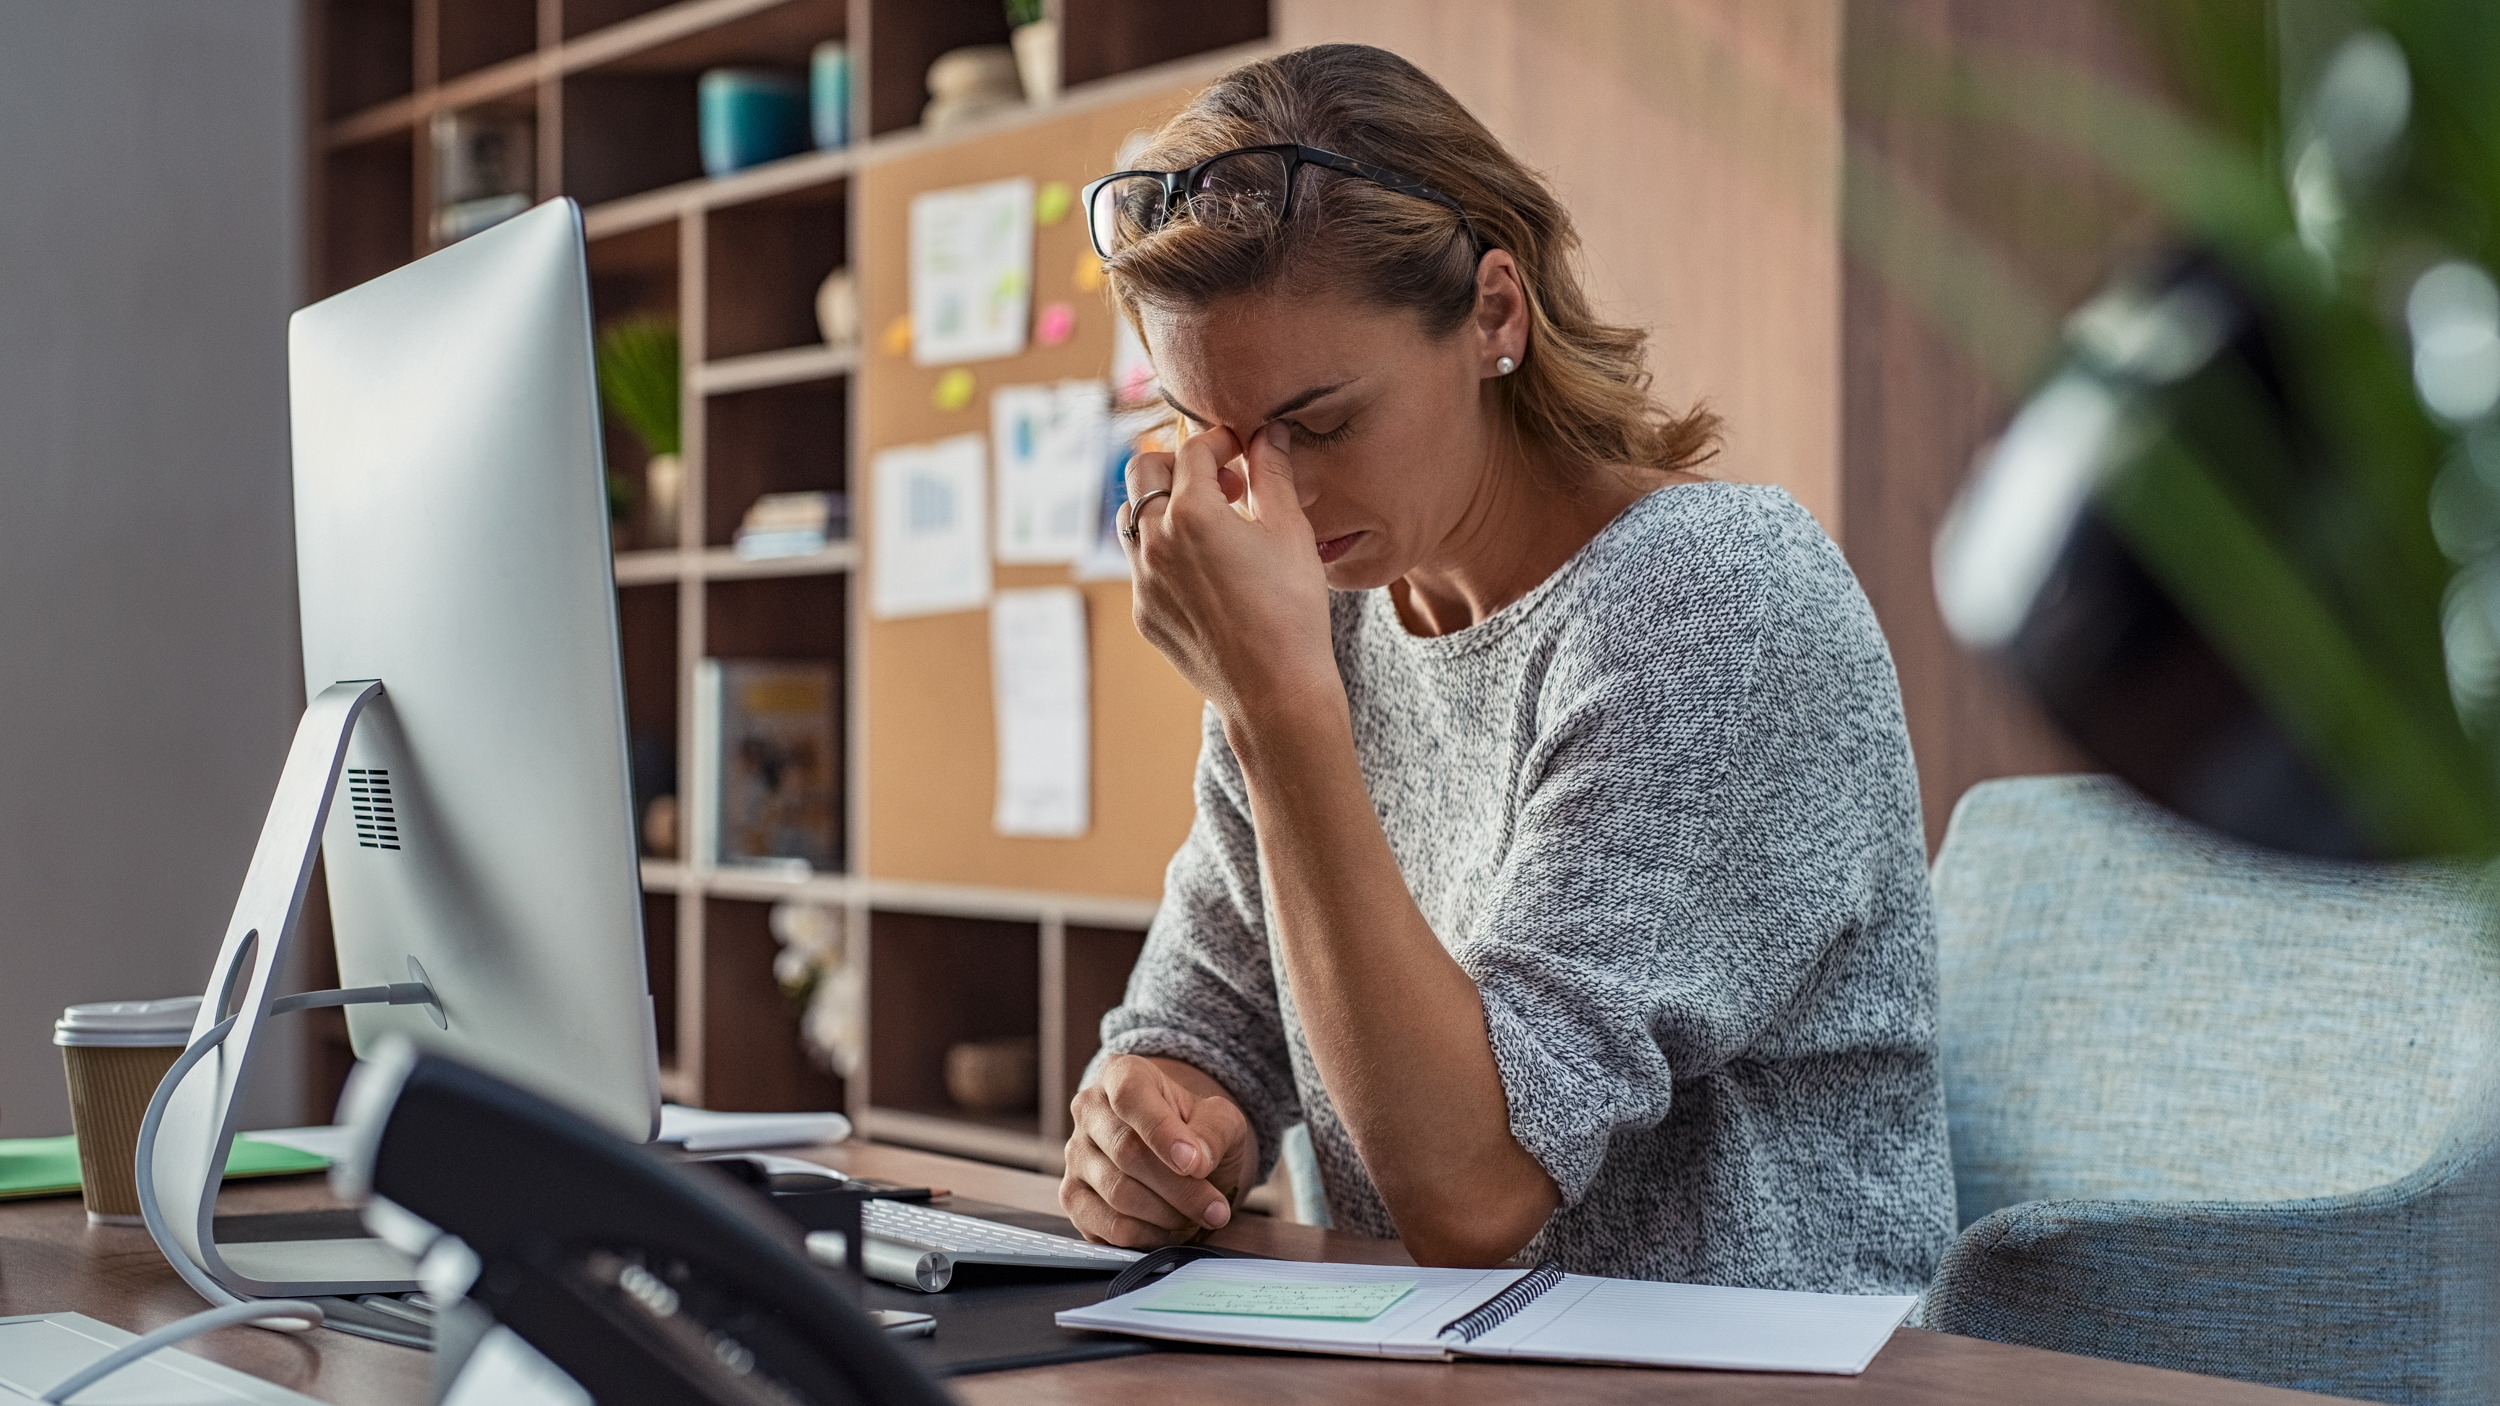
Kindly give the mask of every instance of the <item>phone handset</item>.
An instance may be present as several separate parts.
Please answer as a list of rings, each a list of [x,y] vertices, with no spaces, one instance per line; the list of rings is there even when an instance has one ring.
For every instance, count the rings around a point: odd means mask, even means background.
[[[364,1204],[373,1231],[422,1258],[430,1295],[466,1298],[568,1373],[603,1406],[939,1406],[952,1398],[804,1255],[800,1229],[753,1192],[709,1171],[675,1165],[510,1082],[404,1044],[382,1048],[359,1068],[348,1095],[353,1149],[332,1174],[341,1195]]]

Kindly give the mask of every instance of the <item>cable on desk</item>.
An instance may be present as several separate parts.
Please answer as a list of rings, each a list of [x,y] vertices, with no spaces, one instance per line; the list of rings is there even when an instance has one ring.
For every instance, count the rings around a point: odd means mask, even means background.
[[[228,1017],[190,1044],[159,1083],[142,1120],[136,1152],[135,1184],[143,1221],[160,1251],[184,1281],[210,1303],[228,1311],[247,1303],[224,1288],[173,1239],[160,1206],[153,1177],[154,1150],[164,1113],[172,1096],[190,1070],[223,1042],[239,1018]],[[321,1321],[316,1308],[311,1322]]]
[[[136,1151],[135,1182],[142,1218],[157,1247],[182,1279],[211,1304],[230,1310],[248,1303],[219,1284],[171,1235],[154,1186],[154,1150],[165,1109],[187,1074],[231,1033],[239,1018],[230,1016],[193,1041],[159,1082],[143,1118]],[[268,1009],[271,1016],[309,1009],[366,1004],[439,1006],[431,986],[421,982],[303,993],[275,998]],[[260,1315],[229,1320],[256,1323],[282,1331],[302,1331],[323,1323],[317,1307],[310,1314]]]

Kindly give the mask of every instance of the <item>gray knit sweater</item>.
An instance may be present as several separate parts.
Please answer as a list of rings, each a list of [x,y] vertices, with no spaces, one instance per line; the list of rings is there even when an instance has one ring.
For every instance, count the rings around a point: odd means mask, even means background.
[[[1333,596],[1332,627],[1365,780],[1411,894],[1443,943],[1478,985],[1514,1134],[1559,1186],[1563,1204],[1526,1251],[1586,1274],[1847,1292],[1921,1291],[1955,1227],[1934,1025],[1936,974],[1917,785],[1894,674],[1876,619],[1839,552],[1810,516],[1779,489],[1713,483],[1660,489],[1630,507],[1547,581],[1481,624],[1433,639],[1407,633],[1384,590]],[[1397,1233],[1315,1067],[1270,928],[1243,776],[1211,712],[1196,780],[1197,820],[1167,874],[1165,898],[1122,1004],[1103,1020],[1105,1051],[1170,1056],[1198,1066],[1232,1092],[1258,1133],[1263,1174],[1287,1125],[1307,1120],[1335,1225],[1384,1237]]]

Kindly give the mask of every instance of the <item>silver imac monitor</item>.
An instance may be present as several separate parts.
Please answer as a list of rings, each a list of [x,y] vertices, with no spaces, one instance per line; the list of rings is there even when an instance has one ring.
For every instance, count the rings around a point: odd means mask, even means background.
[[[558,199],[294,315],[290,341],[295,521],[307,710],[204,1002],[194,1045],[230,1014],[236,1023],[168,1095],[151,1160],[172,1246],[235,1294],[352,1293],[409,1288],[412,1268],[378,1240],[214,1244],[213,1199],[258,1024],[305,1005],[343,1004],[357,1052],[394,1033],[530,1088],[637,1142],[656,1133],[659,1101],[653,1018],[646,977],[587,272],[578,207]],[[286,998],[270,988],[300,908],[316,844],[326,869],[342,992]]]

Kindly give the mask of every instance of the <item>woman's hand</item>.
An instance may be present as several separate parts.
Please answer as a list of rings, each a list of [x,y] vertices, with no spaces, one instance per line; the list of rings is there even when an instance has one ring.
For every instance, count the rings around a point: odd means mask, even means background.
[[[1139,453],[1126,468],[1130,501],[1167,487],[1171,495],[1148,504],[1135,524],[1139,536],[1124,543],[1134,577],[1134,618],[1138,629],[1215,708],[1229,726],[1312,702],[1342,710],[1345,701],[1330,638],[1326,582],[1293,475],[1287,425],[1275,421],[1256,434],[1246,450],[1229,430],[1217,428],[1189,437],[1176,453]]]
[[[1075,1096],[1059,1201],[1071,1221],[1090,1240],[1144,1250],[1183,1241],[1229,1223],[1232,1201],[1248,1190],[1257,1169],[1257,1140],[1240,1108],[1210,1076],[1179,1061],[1117,1054],[1106,1062],[1101,1078]]]

